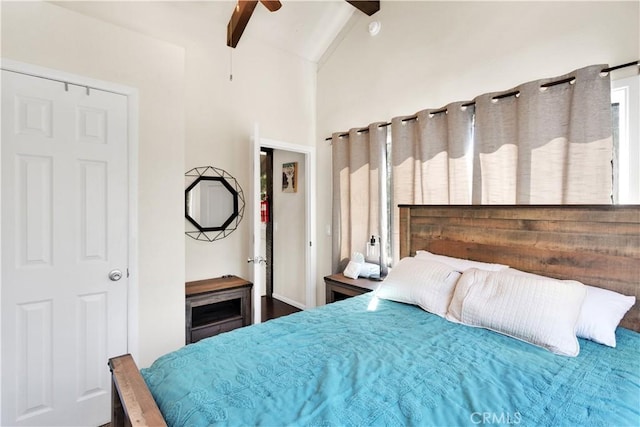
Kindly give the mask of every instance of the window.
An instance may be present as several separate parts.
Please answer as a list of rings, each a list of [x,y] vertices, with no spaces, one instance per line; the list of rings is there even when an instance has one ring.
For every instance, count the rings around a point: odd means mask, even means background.
[[[614,204],[633,204],[640,203],[640,76],[634,76],[613,81],[611,94],[612,108],[614,147]]]

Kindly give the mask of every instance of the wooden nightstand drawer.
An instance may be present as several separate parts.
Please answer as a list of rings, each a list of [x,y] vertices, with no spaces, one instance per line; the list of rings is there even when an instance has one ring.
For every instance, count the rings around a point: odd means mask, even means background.
[[[251,293],[252,283],[234,276],[227,276],[219,278],[186,283],[186,325],[185,340],[187,344],[197,341],[201,339],[251,324],[252,308],[252,297]]]
[[[205,338],[216,335],[221,333],[230,331],[243,326],[243,320],[241,316],[237,316],[236,318],[222,320],[215,323],[198,327],[192,327],[191,332],[191,338],[190,342],[193,343]]]

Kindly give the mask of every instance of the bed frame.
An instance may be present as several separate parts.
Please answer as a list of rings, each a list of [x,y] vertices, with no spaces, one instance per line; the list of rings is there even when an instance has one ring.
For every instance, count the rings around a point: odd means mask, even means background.
[[[640,205],[626,206],[582,206],[576,205],[554,206],[466,206],[400,205],[400,257],[413,256],[417,250],[422,249],[445,255],[504,264],[514,268],[560,279],[574,279],[586,284],[634,296],[640,301]],[[161,426],[166,424],[133,359],[129,354],[110,359],[109,364],[112,371],[112,426]],[[637,301],[621,322],[622,326],[640,332],[640,306]]]
[[[573,205],[555,206],[425,206],[400,205],[400,257],[415,255],[415,251],[421,249],[456,257],[503,264],[518,269],[559,279],[573,279],[588,285],[611,290],[627,295],[636,295],[636,303],[623,319],[621,326],[640,332],[640,206],[606,205],[584,206]]]

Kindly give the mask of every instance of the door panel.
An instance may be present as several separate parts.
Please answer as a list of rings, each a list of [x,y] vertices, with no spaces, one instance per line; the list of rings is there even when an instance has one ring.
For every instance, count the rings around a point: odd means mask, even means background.
[[[263,271],[265,262],[260,262],[264,259],[264,255],[261,251],[261,232],[260,203],[260,143],[259,128],[257,124],[254,127],[254,133],[251,142],[250,159],[251,165],[251,182],[249,191],[250,197],[248,207],[249,216],[251,223],[250,265],[250,279],[253,283],[253,324],[261,323],[262,319],[262,313],[261,306],[263,283]]]
[[[80,252],[79,256],[82,262],[99,261],[106,261],[107,239],[107,199],[106,195],[107,185],[107,162],[80,161],[78,165],[79,203],[80,228],[79,233]]]
[[[101,425],[110,419],[110,381],[107,358],[127,352],[128,175],[127,100],[126,96],[2,70],[2,425]],[[121,281],[111,281],[107,276],[113,268],[125,272]]]
[[[16,311],[18,336],[23,338],[16,341],[17,364],[15,387],[3,388],[3,398],[5,393],[13,391],[16,397],[16,407],[17,421],[41,413],[50,411],[53,405],[52,393],[53,389],[53,360],[52,343],[53,339],[52,320],[52,300],[19,304]],[[11,375],[6,375],[7,364],[3,356],[3,380]],[[4,404],[3,408],[6,413],[7,408]]]
[[[16,160],[15,186],[17,192],[15,223],[15,253],[17,260],[17,268],[22,269],[30,267],[51,267],[52,259],[53,234],[52,223],[52,189],[50,184],[52,180],[52,158],[41,156],[27,156],[17,155]]]

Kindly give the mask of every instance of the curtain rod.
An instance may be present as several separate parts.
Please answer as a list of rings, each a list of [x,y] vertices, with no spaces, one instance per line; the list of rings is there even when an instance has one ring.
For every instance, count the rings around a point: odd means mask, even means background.
[[[607,68],[602,69],[600,73],[608,73],[620,69],[632,66],[640,66],[640,60],[634,61]],[[540,86],[546,88],[562,84],[569,83],[575,80],[575,77],[570,77],[556,81],[543,84]],[[517,96],[521,93],[517,90],[494,96],[492,99],[497,100],[513,96]],[[445,108],[431,112],[430,114],[434,115],[447,112],[447,108]],[[417,120],[417,114],[403,119],[402,122]],[[461,105],[461,107],[467,107],[475,105],[474,100]],[[356,132],[361,133],[369,131],[368,127],[365,128],[357,129]],[[388,122],[378,125],[378,127],[386,127],[392,124]],[[338,135],[339,139],[340,138],[350,135],[346,132]],[[333,137],[329,137],[324,139],[327,141],[331,141]]]

